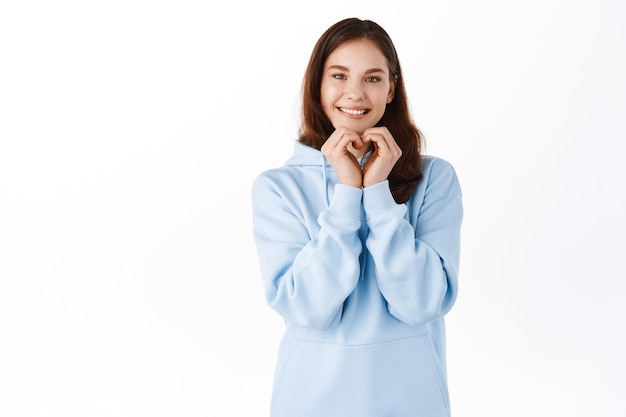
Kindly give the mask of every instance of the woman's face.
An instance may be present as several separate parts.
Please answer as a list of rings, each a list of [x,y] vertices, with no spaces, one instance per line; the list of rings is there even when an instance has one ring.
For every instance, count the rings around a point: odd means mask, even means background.
[[[346,42],[335,49],[328,57],[324,66],[321,85],[321,103],[325,113],[335,128],[344,127],[361,135],[366,129],[374,126],[382,117],[388,104],[393,97],[395,82],[390,81],[389,65],[385,57],[372,40],[360,39]]]

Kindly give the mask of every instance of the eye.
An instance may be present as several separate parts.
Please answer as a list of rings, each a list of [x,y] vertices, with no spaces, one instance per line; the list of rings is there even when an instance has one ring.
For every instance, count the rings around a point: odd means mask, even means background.
[[[369,82],[376,83],[380,81],[381,81],[381,79],[380,77],[372,76],[366,78],[366,82]]]
[[[332,77],[333,78],[340,80],[345,80],[346,78],[346,76],[344,74],[340,73],[335,73],[337,74],[333,74]]]

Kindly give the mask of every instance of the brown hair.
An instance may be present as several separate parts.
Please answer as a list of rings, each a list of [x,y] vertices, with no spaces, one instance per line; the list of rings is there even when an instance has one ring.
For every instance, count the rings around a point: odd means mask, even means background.
[[[321,107],[321,84],[324,65],[329,55],[339,46],[348,41],[360,39],[369,39],[375,43],[386,58],[390,68],[390,80],[396,79],[394,97],[377,125],[387,127],[402,151],[402,155],[392,170],[388,178],[393,196],[397,203],[405,203],[421,179],[421,149],[423,137],[410,115],[400,64],[394,44],[385,30],[377,24],[369,20],[362,20],[355,18],[348,18],[334,24],[324,32],[315,45],[303,80],[302,91],[302,118],[299,135],[299,142],[319,150],[335,129]]]

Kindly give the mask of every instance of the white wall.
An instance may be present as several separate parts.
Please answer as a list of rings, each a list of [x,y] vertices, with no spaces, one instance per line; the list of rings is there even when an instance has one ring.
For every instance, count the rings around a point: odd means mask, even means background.
[[[626,5],[618,0],[427,2],[373,1],[346,2],[221,2],[216,8],[203,1],[128,1],[86,2],[63,0],[3,2],[0,8],[0,382],[0,416],[267,416],[274,359],[282,322],[264,303],[251,234],[249,190],[253,178],[262,170],[282,164],[291,152],[295,133],[300,80],[314,41],[330,24],[349,15],[376,20],[389,30],[399,51],[415,118],[428,138],[428,152],[447,158],[457,169],[465,195],[461,293],[448,319],[450,389],[455,417],[626,416],[625,248],[626,174],[623,152],[626,135]]]

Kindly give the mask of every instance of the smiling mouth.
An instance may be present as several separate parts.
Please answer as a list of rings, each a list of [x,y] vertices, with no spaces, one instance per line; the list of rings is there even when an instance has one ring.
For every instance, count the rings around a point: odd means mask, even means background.
[[[355,109],[341,108],[342,107],[338,108],[340,111],[346,113],[350,115],[362,115],[368,113],[369,110],[365,109]]]

